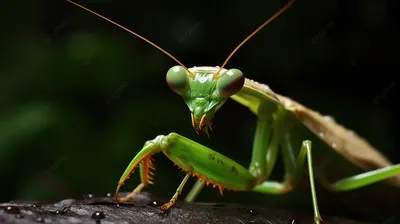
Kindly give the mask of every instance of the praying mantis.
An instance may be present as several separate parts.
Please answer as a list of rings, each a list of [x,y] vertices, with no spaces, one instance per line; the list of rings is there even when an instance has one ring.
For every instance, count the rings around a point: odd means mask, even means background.
[[[226,156],[181,135],[173,132],[167,135],[160,135],[152,140],[147,141],[137,155],[133,158],[119,180],[115,195],[117,203],[122,203],[132,199],[145,187],[153,183],[154,178],[151,170],[155,169],[152,156],[162,152],[176,165],[186,173],[184,178],[170,201],[161,206],[161,210],[165,211],[171,208],[177,200],[190,176],[196,176],[198,180],[185,200],[192,202],[207,183],[219,188],[221,195],[224,189],[239,191],[250,191],[268,194],[284,194],[294,189],[300,180],[304,164],[306,159],[314,213],[314,223],[320,224],[322,220],[318,207],[314,178],[312,158],[312,141],[304,140],[296,157],[290,134],[295,123],[301,123],[327,144],[334,150],[359,167],[368,170],[372,167],[379,167],[377,169],[343,179],[325,186],[329,189],[335,191],[345,191],[355,189],[385,180],[393,186],[400,187],[400,164],[393,165],[388,159],[366,141],[341,125],[289,98],[274,92],[267,86],[244,77],[243,73],[237,69],[226,69],[225,65],[239,48],[259,31],[289,8],[296,0],[291,0],[281,9],[259,27],[239,44],[220,67],[206,66],[187,68],[173,56],[152,42],[115,22],[71,0],[65,0],[123,29],[157,48],[179,64],[169,69],[166,75],[166,81],[171,90],[183,98],[191,113],[191,122],[194,129],[197,133],[204,132],[208,135],[212,127],[212,120],[217,111],[221,108],[228,99],[232,99],[250,110],[257,118],[257,122],[253,145],[252,158],[248,169]],[[120,198],[117,193],[137,167],[140,167],[141,183],[127,196]],[[281,152],[286,173],[282,182],[269,180],[279,153]]]

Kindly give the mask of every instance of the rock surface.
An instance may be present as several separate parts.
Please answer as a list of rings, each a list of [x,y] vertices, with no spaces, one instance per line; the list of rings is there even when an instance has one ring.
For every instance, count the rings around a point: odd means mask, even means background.
[[[143,193],[136,196],[133,201],[117,206],[112,196],[104,197],[94,197],[90,195],[82,199],[68,199],[52,204],[45,204],[33,201],[16,201],[0,204],[0,223],[13,223],[18,224],[41,223],[59,223],[63,224],[72,223],[96,223],[111,224],[116,223],[120,224],[127,223],[156,223],[177,224],[181,223],[206,224],[223,224],[221,223],[242,224],[312,224],[313,220],[312,213],[304,215],[270,208],[255,208],[241,205],[231,204],[191,203],[179,202],[167,212],[162,212],[159,208],[164,202],[147,193]],[[337,217],[324,217],[323,224],[368,224],[365,222],[360,222]]]

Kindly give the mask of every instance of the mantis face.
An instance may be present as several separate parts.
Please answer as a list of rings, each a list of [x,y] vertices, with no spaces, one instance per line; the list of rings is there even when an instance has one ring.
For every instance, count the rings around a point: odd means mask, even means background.
[[[225,102],[228,98],[236,93],[243,87],[245,80],[242,72],[237,69],[223,69],[217,74],[220,69],[219,67],[194,67],[187,70],[181,66],[174,66],[168,70],[166,77],[167,82],[169,86],[174,92],[183,97],[191,113],[192,123],[193,128],[198,132],[204,130],[208,135],[208,128],[211,128],[211,121],[215,113]]]

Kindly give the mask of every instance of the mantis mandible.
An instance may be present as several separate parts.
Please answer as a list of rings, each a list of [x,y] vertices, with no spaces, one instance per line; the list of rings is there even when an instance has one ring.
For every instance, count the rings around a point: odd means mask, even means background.
[[[329,185],[328,188],[335,191],[343,191],[352,190],[384,180],[395,186],[400,187],[400,164],[394,165],[365,140],[335,122],[289,98],[275,93],[267,86],[246,78],[240,70],[224,68],[231,57],[240,47],[264,27],[289,8],[296,0],[291,0],[281,9],[259,27],[237,46],[225,61],[221,67],[206,67],[206,66],[187,68],[173,56],[147,39],[105,17],[70,0],[65,0],[119,27],[152,45],[180,64],[169,69],[166,75],[166,81],[171,90],[182,97],[190,110],[192,126],[197,133],[204,132],[208,134],[212,127],[211,122],[215,114],[221,107],[230,98],[245,106],[257,116],[257,124],[253,144],[252,159],[248,169],[225,156],[207,147],[176,133],[171,133],[167,135],[159,135],[155,139],[147,141],[139,152],[132,160],[119,180],[115,195],[117,203],[122,203],[132,199],[145,187],[149,184],[153,184],[153,155],[162,152],[176,165],[184,171],[186,175],[170,201],[161,206],[161,210],[166,211],[173,206],[190,176],[195,176],[199,178],[192,190],[187,196],[186,201],[193,201],[205,185],[211,184],[219,188],[221,195],[224,189],[239,191],[250,191],[268,194],[282,194],[293,190],[300,180],[305,161],[307,161],[314,213],[314,222],[318,224],[322,221],[318,208],[314,179],[312,159],[312,141],[304,140],[296,158],[291,141],[291,129],[297,121],[302,123],[311,131],[328,144],[336,151],[358,166],[366,170],[372,167],[379,167],[377,169],[343,179]],[[127,196],[120,198],[118,194],[121,187],[139,165],[142,182]],[[281,151],[286,174],[282,182],[273,181],[269,180],[279,152]]]

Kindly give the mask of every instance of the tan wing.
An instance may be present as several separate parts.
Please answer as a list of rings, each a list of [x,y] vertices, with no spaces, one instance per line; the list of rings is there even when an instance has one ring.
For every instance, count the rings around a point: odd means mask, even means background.
[[[251,80],[246,81],[246,85],[256,89],[273,98],[279,100],[280,104],[288,110],[292,111],[299,121],[307,127],[318,137],[329,145],[336,151],[356,165],[366,170],[372,170],[393,165],[387,158],[365,140],[354,132],[346,128],[334,121],[331,117],[322,115],[287,97],[275,93],[264,85]],[[400,186],[400,175],[388,179],[388,182],[396,186]]]

